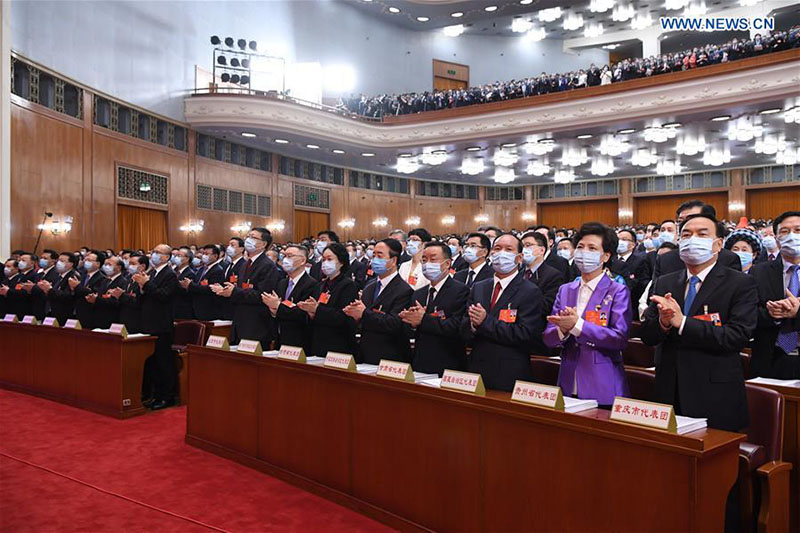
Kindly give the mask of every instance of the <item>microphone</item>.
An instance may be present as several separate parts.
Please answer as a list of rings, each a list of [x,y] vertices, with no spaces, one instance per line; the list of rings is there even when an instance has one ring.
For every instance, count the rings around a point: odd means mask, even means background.
[[[51,212],[45,212],[44,214],[49,218],[53,216],[53,213]]]

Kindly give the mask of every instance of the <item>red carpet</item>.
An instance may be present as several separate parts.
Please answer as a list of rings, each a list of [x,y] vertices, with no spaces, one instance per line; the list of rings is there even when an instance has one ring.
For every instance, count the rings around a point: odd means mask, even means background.
[[[171,531],[332,531],[390,531],[386,527],[354,512],[256,471],[185,445],[186,408],[173,408],[127,420],[117,420],[26,395],[0,390],[0,531],[17,533],[31,531]]]

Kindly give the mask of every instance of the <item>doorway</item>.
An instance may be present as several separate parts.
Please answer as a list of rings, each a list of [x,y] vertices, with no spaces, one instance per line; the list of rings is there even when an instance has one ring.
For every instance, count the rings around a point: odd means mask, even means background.
[[[318,232],[329,228],[329,214],[322,212],[294,209],[294,242],[300,242],[307,237],[316,236]]]

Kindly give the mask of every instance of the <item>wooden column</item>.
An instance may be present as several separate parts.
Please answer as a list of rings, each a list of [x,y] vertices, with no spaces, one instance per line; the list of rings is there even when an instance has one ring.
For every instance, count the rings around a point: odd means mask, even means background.
[[[744,169],[733,169],[729,171],[730,185],[728,191],[728,218],[733,221],[738,221],[739,217],[746,216],[746,192],[744,184]]]
[[[11,247],[11,181],[10,152],[11,135],[10,131],[11,121],[11,105],[10,101],[11,87],[11,47],[10,18],[11,2],[2,1],[0,5],[0,159],[0,257],[6,258],[10,255]]]
[[[525,208],[524,212],[533,218],[527,219],[523,219],[523,226],[527,227],[531,225],[536,225],[538,222],[538,218],[537,207],[535,199],[535,185],[526,185],[524,188]]]
[[[633,211],[634,205],[632,193],[632,179],[628,178],[620,179],[620,195],[618,201],[618,223],[621,225],[629,225],[634,223],[634,213]]]
[[[82,240],[83,244],[90,247],[107,245],[106,243],[95,242],[94,229],[94,175],[93,168],[94,164],[93,151],[93,121],[94,97],[92,93],[87,90],[83,90],[82,108],[83,116],[83,142],[82,151],[83,155],[82,184],[83,188],[82,205],[82,211],[79,216]],[[112,182],[116,191],[116,177],[115,175]]]

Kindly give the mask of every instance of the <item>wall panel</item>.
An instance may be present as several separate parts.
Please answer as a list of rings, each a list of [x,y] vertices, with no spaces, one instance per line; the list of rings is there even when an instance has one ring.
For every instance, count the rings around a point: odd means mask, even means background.
[[[578,228],[583,222],[596,221],[611,225],[618,225],[618,202],[616,198],[612,199],[577,201],[553,202],[543,202],[539,204],[539,223],[557,227]]]
[[[675,219],[675,209],[683,202],[692,199],[699,199],[715,207],[718,218],[728,218],[728,194],[726,190],[720,192],[692,193],[675,195],[643,196],[634,198],[634,220],[639,224],[645,224],[649,222],[660,222],[667,219]]]
[[[800,209],[800,186],[795,186],[791,187],[778,187],[751,189],[746,191],[746,196],[747,214],[748,218],[756,218],[771,219],[786,211]]]

